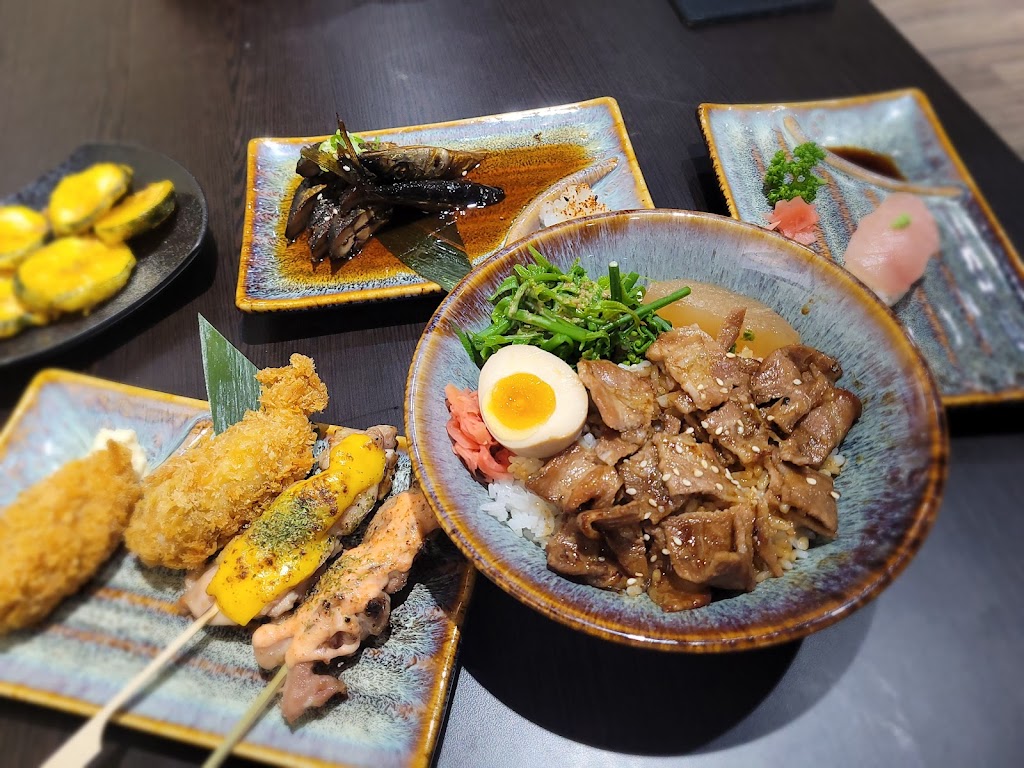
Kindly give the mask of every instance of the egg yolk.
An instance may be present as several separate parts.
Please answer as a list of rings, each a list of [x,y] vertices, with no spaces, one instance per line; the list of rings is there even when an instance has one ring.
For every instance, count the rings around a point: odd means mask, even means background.
[[[556,404],[555,392],[549,384],[534,374],[528,373],[517,373],[498,380],[493,388],[490,401],[490,410],[502,424],[511,429],[524,430],[536,427],[545,422],[554,413]]]

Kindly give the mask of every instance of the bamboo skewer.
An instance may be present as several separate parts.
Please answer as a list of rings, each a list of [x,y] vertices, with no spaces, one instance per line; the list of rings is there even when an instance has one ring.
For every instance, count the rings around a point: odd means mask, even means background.
[[[76,731],[68,741],[43,764],[42,768],[84,768],[102,751],[102,737],[106,726],[114,714],[138,692],[144,688],[177,654],[197,633],[219,614],[219,608],[215,605],[194,621],[141,671],[126,684],[111,700]]]
[[[218,768],[230,754],[234,748],[245,736],[269,705],[285,680],[289,669],[286,665],[282,665],[276,674],[250,706],[220,744],[203,764],[201,768]]]

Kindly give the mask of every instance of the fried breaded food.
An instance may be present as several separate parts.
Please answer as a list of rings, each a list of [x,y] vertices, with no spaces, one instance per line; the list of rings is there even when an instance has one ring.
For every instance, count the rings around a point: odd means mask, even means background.
[[[261,385],[260,410],[247,412],[243,420],[218,435],[204,438],[184,452],[166,461],[143,482],[143,494],[124,537],[127,545],[146,565],[159,565],[175,569],[191,569],[199,567],[243,527],[252,521],[286,488],[306,476],[312,468],[315,435],[308,416],[327,407],[327,389],[316,373],[312,359],[293,354],[287,367],[262,370],[256,375]]]
[[[132,510],[141,495],[140,482],[132,466],[131,451],[116,442],[109,441],[106,448],[66,464],[48,477],[23,491],[7,509],[0,512],[0,540],[4,553],[0,576],[0,635],[35,624],[45,618],[61,601],[81,588],[118,547]]]

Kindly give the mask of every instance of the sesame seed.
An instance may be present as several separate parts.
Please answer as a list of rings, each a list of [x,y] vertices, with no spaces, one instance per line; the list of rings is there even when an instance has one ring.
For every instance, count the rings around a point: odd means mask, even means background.
[[[701,462],[701,466],[705,469],[707,469],[709,465],[706,459],[702,459]]]
[[[700,421],[702,428],[707,429],[709,426],[709,422],[705,420]]]
[[[832,498],[837,500],[840,498],[840,494],[834,490],[829,493],[832,497]]]
[[[744,429],[743,425],[742,424],[737,427],[737,430],[738,434],[743,435],[745,430]]]
[[[771,422],[775,420],[775,417],[772,415],[768,415],[766,418],[767,421]]]
[[[666,482],[671,479],[672,475],[670,473],[666,473],[662,475],[662,482]]]
[[[648,541],[650,540],[650,536],[648,533],[644,533],[643,535],[643,539],[646,541]]]
[[[605,562],[605,557],[603,556],[599,556],[598,559],[599,562]]]
[[[637,580],[636,578],[632,577],[631,577],[626,580],[627,585],[631,585],[636,584]]]
[[[797,378],[793,379],[793,384],[797,386],[799,386],[803,383],[801,379]]]
[[[660,514],[665,512],[665,507],[661,505],[660,504],[657,508]]]
[[[649,520],[651,517],[651,512],[649,511],[647,512],[646,512],[643,519],[645,520]]]
[[[724,381],[720,378],[715,377],[717,378],[715,380],[719,387],[724,386]]]
[[[712,465],[710,470],[714,473],[718,474],[720,471],[719,467],[716,465]]]
[[[723,394],[727,394],[728,393],[728,389],[725,387],[721,387],[719,391]]]
[[[693,474],[696,477],[702,477],[704,473],[701,469],[694,469]]]
[[[721,435],[723,432],[723,428],[720,426],[715,429],[714,433],[717,437],[717,435]]]
[[[672,541],[676,546],[682,546],[682,540],[678,537],[674,537],[673,536]]]
[[[634,496],[638,493],[636,488],[629,487],[625,489],[625,491],[628,495]]]
[[[657,554],[652,554],[650,557],[650,562],[656,562],[657,558]]]
[[[653,507],[657,507],[657,503],[653,498],[649,498],[648,501],[649,505]]]
[[[716,483],[715,486],[718,491],[722,491],[724,490],[724,486],[720,483]]]
[[[672,471],[675,476],[680,476],[680,470],[676,467],[674,467]]]
[[[682,484],[687,487],[691,487],[692,486],[692,482],[688,479],[683,478],[685,479],[682,480]]]
[[[817,480],[816,479],[811,477],[806,477],[806,481],[809,485],[813,486],[817,484]]]
[[[639,467],[643,469],[643,468],[647,468],[648,464],[648,460],[642,460],[640,463]]]
[[[697,391],[702,391],[705,389],[705,385],[703,383],[697,385]]]
[[[727,358],[731,359],[736,357],[735,353],[729,352],[727,352],[726,355]]]
[[[663,548],[661,552],[664,555],[669,555],[670,553],[668,549],[667,548]]]
[[[732,480],[732,478],[731,471],[727,469],[725,471],[725,475],[728,479]]]
[[[694,434],[694,430],[695,431],[693,427],[689,427],[685,430],[685,434],[689,434],[690,435]]]
[[[751,446],[753,452],[756,453],[760,453],[761,451],[760,447],[756,445],[752,445],[754,446]]]

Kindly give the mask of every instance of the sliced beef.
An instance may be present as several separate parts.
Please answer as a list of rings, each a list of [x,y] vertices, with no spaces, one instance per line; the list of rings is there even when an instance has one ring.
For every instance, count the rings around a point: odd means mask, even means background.
[[[603,462],[612,466],[618,464],[621,460],[634,454],[643,443],[639,445],[625,439],[619,434],[611,433],[615,436],[606,435],[598,438],[594,447],[594,451]]]
[[[808,528],[828,538],[834,538],[837,534],[837,511],[836,502],[832,495],[833,482],[830,477],[807,467],[796,467],[785,462],[772,460],[768,464],[770,479],[768,492],[778,498],[784,514],[798,524]]]
[[[557,573],[579,579],[596,586],[604,588],[618,588],[626,582],[617,564],[608,560],[602,553],[602,542],[584,536],[577,523],[576,515],[566,515],[556,532],[550,537],[546,546],[547,563],[549,568]]]
[[[831,386],[826,377],[815,369],[811,372],[803,374],[804,379],[795,379],[788,393],[771,405],[766,414],[784,433],[791,433],[799,421],[826,398],[831,390]],[[801,384],[794,384],[797,380]]]
[[[734,500],[734,488],[724,477],[725,468],[711,446],[706,443],[695,443],[687,434],[669,438],[662,438],[657,444],[659,460],[658,467],[668,492],[674,496],[685,496],[695,494],[702,494],[728,502]]]
[[[609,427],[620,432],[648,426],[657,412],[656,393],[653,385],[649,379],[606,360],[582,360],[576,365],[579,378],[587,389],[605,424]]]
[[[647,520],[657,524],[663,518],[672,513],[673,509],[662,507],[660,511],[646,502],[634,501],[628,503],[593,509],[579,513],[577,519],[578,525],[583,534],[589,538],[598,539],[604,534],[615,528],[642,523]]]
[[[739,337],[746,311],[745,307],[738,307],[730,312],[727,316],[716,338],[716,340],[723,350],[730,350],[736,343]]]
[[[641,587],[646,588],[649,577],[649,565],[642,527],[638,524],[610,528],[605,534],[605,540],[609,550],[613,553],[622,571],[626,574],[626,579],[635,578]]]
[[[618,469],[628,500],[649,506],[647,510],[657,512],[659,507],[674,511],[676,506],[662,478],[663,474],[659,467],[660,458],[657,447],[652,443],[648,443],[630,458],[621,462]]]
[[[528,478],[526,485],[530,490],[553,503],[566,512],[574,512],[592,500],[595,507],[610,506],[614,501],[616,494],[622,483],[614,468],[606,464],[592,451],[583,448],[577,443],[551,459],[536,473]]]
[[[825,460],[841,442],[861,413],[861,402],[857,396],[845,389],[835,388],[826,397],[825,402],[813,409],[797,426],[788,439],[782,442],[780,448],[781,458],[796,464],[820,467]]]
[[[663,363],[671,376],[689,396],[699,409],[705,410],[718,406],[728,398],[729,386],[712,372],[713,366],[725,356],[725,350],[707,334],[695,327],[680,327],[662,334],[648,349],[647,358],[654,363]]]
[[[755,519],[753,536],[755,551],[772,575],[777,577],[782,575],[783,571],[773,541],[776,530],[767,500],[761,497],[755,506]]]
[[[658,553],[648,589],[648,594],[654,603],[667,612],[673,612],[698,608],[710,603],[712,597],[710,588],[698,586],[679,577],[672,568],[667,557],[660,554],[661,550],[667,548],[663,532],[658,528],[652,535],[652,542],[656,543]]]
[[[751,393],[755,401],[762,404],[775,401],[769,409],[768,416],[783,432],[790,433],[804,416],[823,402],[832,390],[832,386],[842,371],[838,363],[832,358],[809,347],[801,345],[793,345],[775,350],[766,358],[758,371],[751,379]]]
[[[673,515],[662,522],[661,527],[664,532],[672,568],[681,579],[701,585],[732,590],[751,591],[755,585],[753,530],[755,517],[754,509],[749,504],[738,504],[725,510],[700,510],[690,513]]]
[[[708,413],[702,423],[712,441],[738,458],[746,468],[758,464],[767,456],[769,447],[767,434],[759,411],[743,407],[734,401],[729,401],[717,409]]]

